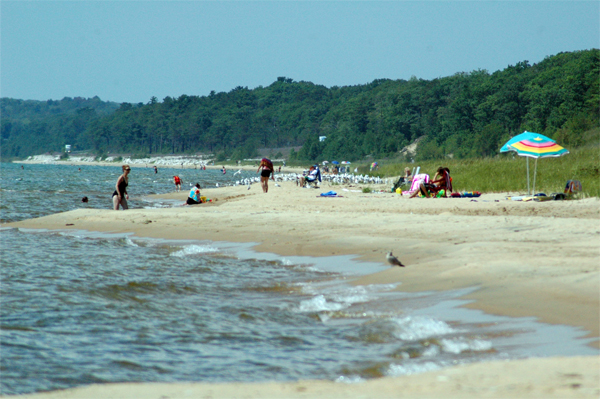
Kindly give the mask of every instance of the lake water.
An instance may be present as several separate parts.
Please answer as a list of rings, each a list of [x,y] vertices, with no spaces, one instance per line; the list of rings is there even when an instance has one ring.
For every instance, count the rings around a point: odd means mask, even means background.
[[[422,372],[456,364],[537,356],[598,354],[596,350],[586,346],[585,331],[571,327],[546,325],[529,318],[498,317],[458,307],[466,302],[459,297],[470,290],[440,292],[406,293],[395,291],[396,284],[353,287],[347,283],[355,274],[383,270],[383,264],[358,263],[350,257],[313,258],[307,257],[288,257],[252,252],[251,245],[220,242],[172,241],[81,231],[52,231],[1,229],[0,394],[18,394],[66,388],[93,383],[198,381],[209,382],[326,379],[349,383],[373,378]],[[86,207],[111,209],[111,195],[121,167],[81,166],[45,165],[0,164],[1,223],[26,219]],[[227,184],[256,173],[226,174],[214,170],[170,169],[133,168],[129,188],[131,208],[173,206],[168,202],[144,200],[145,195],[173,192],[172,175],[182,176],[185,188],[198,181],[205,187]],[[91,199],[87,205],[80,202],[84,195]]]

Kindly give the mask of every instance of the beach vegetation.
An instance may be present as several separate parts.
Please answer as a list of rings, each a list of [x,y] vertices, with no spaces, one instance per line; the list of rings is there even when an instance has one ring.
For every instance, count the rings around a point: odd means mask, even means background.
[[[527,159],[511,152],[491,157],[458,159],[428,160],[412,164],[395,160],[385,161],[373,175],[385,178],[404,176],[404,167],[420,166],[420,173],[426,173],[433,176],[440,165],[450,169],[453,182],[453,187],[456,192],[468,192],[472,191],[489,192],[516,192],[525,194],[527,190]],[[569,154],[556,158],[543,158],[537,160],[537,169],[535,187],[537,192],[542,192],[547,194],[562,193],[568,180],[579,180],[582,184],[584,197],[600,197],[600,139],[596,143],[570,150]],[[530,158],[529,162],[531,187],[533,183],[536,160]],[[591,137],[598,134],[600,128],[586,133]],[[358,168],[364,171],[368,170],[368,166],[363,165]]]

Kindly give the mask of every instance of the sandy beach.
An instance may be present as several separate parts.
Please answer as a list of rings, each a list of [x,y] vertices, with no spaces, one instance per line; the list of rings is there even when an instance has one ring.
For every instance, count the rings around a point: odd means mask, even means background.
[[[214,202],[195,206],[179,206],[163,209],[137,209],[124,212],[84,209],[8,224],[13,227],[44,229],[77,229],[118,233],[131,232],[140,237],[187,239],[256,243],[255,250],[279,254],[308,256],[355,255],[361,260],[385,263],[385,253],[392,249],[407,268],[394,268],[358,278],[350,283],[358,285],[399,282],[398,290],[409,291],[443,290],[467,287],[479,287],[465,298],[473,301],[465,306],[498,315],[535,317],[541,322],[573,326],[586,331],[593,347],[599,348],[600,303],[600,199],[594,198],[574,201],[518,202],[507,200],[508,193],[485,194],[478,198],[442,199],[411,199],[387,192],[389,187],[370,185],[372,193],[362,193],[362,186],[324,184],[322,190],[302,189],[291,182],[280,182],[276,187],[271,180],[269,194],[264,194],[259,185],[230,187],[203,191]],[[393,397],[598,397],[600,393],[600,356],[589,357],[545,358],[460,366],[429,373],[373,380],[357,384],[344,384],[322,381],[252,384],[126,384],[96,385],[63,391],[20,396],[26,398],[128,398],[239,397],[258,398],[279,397],[326,398]],[[185,202],[186,193],[174,193],[160,197]],[[339,197],[319,197],[320,192],[336,191]]]

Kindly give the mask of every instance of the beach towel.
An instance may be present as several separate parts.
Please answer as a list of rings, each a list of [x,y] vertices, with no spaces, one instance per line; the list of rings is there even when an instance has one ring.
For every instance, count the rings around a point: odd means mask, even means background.
[[[468,198],[479,197],[481,196],[481,192],[475,191],[473,192],[453,193],[449,196],[452,198]]]
[[[413,194],[418,190],[419,190],[419,186],[421,182],[425,183],[429,183],[429,175],[427,174],[418,174],[414,176],[414,177],[409,191],[404,191],[403,190],[402,195],[407,196],[409,196]]]
[[[333,191],[330,191],[326,193],[321,193],[320,196],[323,197],[338,197],[337,193]]]

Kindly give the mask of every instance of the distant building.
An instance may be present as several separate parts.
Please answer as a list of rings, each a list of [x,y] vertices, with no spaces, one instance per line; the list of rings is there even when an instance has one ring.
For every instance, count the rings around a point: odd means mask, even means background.
[[[71,145],[67,144],[66,146],[65,144],[65,152],[69,153],[70,151],[71,153]]]
[[[321,142],[325,141],[326,137],[327,136],[319,136],[319,142]]]

